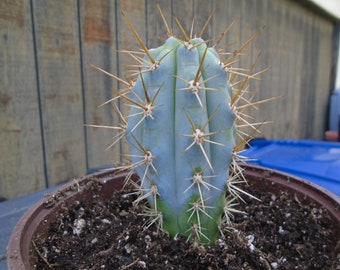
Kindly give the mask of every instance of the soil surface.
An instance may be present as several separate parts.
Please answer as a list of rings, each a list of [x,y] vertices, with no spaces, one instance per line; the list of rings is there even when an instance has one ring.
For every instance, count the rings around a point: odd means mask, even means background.
[[[334,239],[330,229],[329,216],[326,210],[312,205],[308,206],[301,204],[300,200],[295,194],[290,196],[283,191],[279,196],[267,193],[255,193],[251,191],[261,202],[251,199],[244,198],[246,203],[240,202],[239,208],[248,214],[236,214],[233,219],[234,229],[223,228],[224,236],[219,239],[214,246],[208,247],[196,246],[187,242],[185,238],[179,236],[174,239],[169,238],[167,234],[157,231],[156,225],[144,230],[147,221],[147,217],[140,215],[142,208],[133,209],[132,202],[135,198],[120,192],[115,193],[111,201],[103,203],[98,196],[93,196],[93,202],[85,201],[79,201],[72,207],[65,205],[57,220],[50,226],[49,235],[45,240],[39,236],[34,239],[31,250],[34,254],[32,264],[33,269],[136,269],[236,269],[324,269],[340,269],[340,241],[335,249],[331,246]]]

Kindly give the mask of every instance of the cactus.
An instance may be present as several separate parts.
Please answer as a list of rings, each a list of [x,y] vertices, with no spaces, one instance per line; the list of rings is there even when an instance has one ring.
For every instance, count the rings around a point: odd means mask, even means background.
[[[125,136],[129,144],[131,165],[121,167],[135,172],[140,178],[139,196],[135,203],[147,199],[150,205],[145,214],[151,217],[150,224],[157,223],[160,228],[173,236],[181,234],[196,242],[203,244],[212,244],[218,239],[220,226],[229,216],[231,201],[226,194],[236,194],[237,189],[231,191],[234,172],[230,172],[230,168],[235,168],[235,142],[236,128],[235,119],[240,117],[235,106],[237,100],[241,95],[250,76],[246,76],[239,90],[235,95],[229,81],[230,75],[229,63],[231,58],[223,62],[214,47],[209,47],[202,38],[188,36],[181,25],[176,19],[184,37],[183,41],[173,36],[171,30],[167,27],[168,37],[164,44],[154,49],[148,49],[124,14],[126,21],[145,53],[143,59],[139,54],[129,53],[138,62],[135,82],[127,82],[111,74],[111,76],[128,87],[128,91],[115,91],[117,96],[129,110],[127,117],[115,106],[122,123],[119,129],[118,139]],[[257,34],[233,54],[238,54]],[[164,16],[160,10],[161,16],[167,26]]]

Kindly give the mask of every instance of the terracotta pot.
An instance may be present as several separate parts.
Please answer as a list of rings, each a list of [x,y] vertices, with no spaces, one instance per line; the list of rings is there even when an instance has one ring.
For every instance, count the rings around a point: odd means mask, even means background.
[[[339,132],[337,131],[326,131],[325,134],[325,140],[327,141],[331,141],[336,142],[340,141],[339,134]]]
[[[38,202],[26,212],[17,224],[12,234],[9,242],[7,258],[9,269],[30,269],[30,258],[29,251],[32,247],[31,239],[38,233],[42,237],[46,236],[49,225],[53,220],[54,215],[59,212],[60,206],[68,200],[67,205],[71,205],[74,202],[85,196],[88,200],[92,199],[94,194],[102,195],[105,201],[110,199],[113,191],[122,188],[126,173],[117,172],[113,169],[85,176],[65,185],[60,189],[47,196]],[[245,169],[244,174],[248,182],[254,189],[267,190],[274,193],[284,190],[291,191],[301,195],[300,198],[305,202],[314,201],[328,209],[332,215],[332,224],[335,234],[335,241],[340,238],[340,199],[330,192],[307,181],[296,178],[290,175],[252,165],[242,165]],[[104,187],[97,191],[93,189],[93,181],[100,181]]]

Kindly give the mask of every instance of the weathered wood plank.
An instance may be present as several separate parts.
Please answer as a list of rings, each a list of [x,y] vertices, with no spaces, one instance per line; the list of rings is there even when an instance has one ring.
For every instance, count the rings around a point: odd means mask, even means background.
[[[214,37],[211,36],[212,32],[212,20],[210,20],[210,21],[202,35],[203,36],[199,36],[200,32],[201,32],[203,27],[207,21],[209,17],[209,16],[213,11],[213,1],[199,0],[195,0],[193,4],[194,4],[193,8],[194,12],[194,29],[193,34],[198,36],[202,38],[207,41]]]
[[[302,38],[303,42],[303,52],[304,63],[301,69],[301,76],[302,78],[300,88],[300,93],[301,97],[299,106],[300,126],[299,132],[299,136],[307,137],[310,133],[311,125],[312,125],[311,118],[308,112],[309,108],[314,108],[314,103],[313,90],[315,83],[315,77],[311,72],[311,68],[315,63],[315,44],[313,44],[313,21],[313,17],[307,15],[307,11],[304,11],[304,29]]]
[[[315,56],[316,60],[316,66],[311,67],[312,72],[316,78],[316,82],[314,86],[314,90],[315,94],[314,98],[315,100],[315,106],[310,113],[313,114],[313,127],[311,131],[311,139],[319,139],[324,137],[324,131],[327,127],[327,121],[325,116],[328,116],[328,110],[329,94],[332,89],[333,85],[329,81],[331,75],[332,69],[331,63],[332,61],[332,54],[330,53],[332,50],[332,41],[333,25],[327,22],[318,16],[315,16],[314,22],[315,28],[314,32],[319,33],[314,41],[317,43],[318,52]],[[318,71],[315,75],[314,73],[317,66]]]
[[[304,45],[301,39],[301,33],[304,27],[302,14],[304,13],[298,8],[288,7],[285,12],[286,30],[288,34],[286,37],[286,50],[288,53],[286,57],[288,61],[288,67],[282,67],[286,70],[287,78],[285,79],[287,86],[282,100],[286,105],[285,114],[286,118],[284,127],[285,127],[290,138],[298,138],[299,128],[301,124],[299,122],[299,107],[301,96],[297,91],[300,91],[301,79],[301,68],[303,65],[303,55]]]
[[[254,36],[254,34],[261,30],[261,27],[254,29],[256,9],[257,4],[252,1],[248,1],[242,0],[243,1],[234,2],[234,8],[237,8],[239,11],[237,16],[239,17],[237,25],[238,29],[239,29],[238,34],[239,37],[238,44],[235,44],[236,49],[244,45],[248,40]],[[246,75],[250,73],[253,74],[260,70],[257,66],[252,72],[251,68],[255,61],[259,52],[255,52],[255,43],[263,36],[258,36],[252,40],[252,42],[243,49],[240,54],[235,60],[237,62],[235,66],[237,68],[241,68],[241,70],[235,70],[245,75],[236,76],[236,82],[240,81],[244,81],[246,79]],[[247,98],[253,98],[253,102],[254,101],[258,100],[259,93],[255,91],[259,90],[254,86],[257,81],[251,79],[249,80],[248,93]],[[249,116],[249,117],[242,116],[242,118],[247,121],[256,122],[261,121],[256,118],[256,110],[252,108],[247,108],[241,112]],[[247,134],[251,134],[251,136],[259,136],[253,128],[248,128],[241,131],[247,130],[246,131]],[[242,141],[249,139],[249,137],[242,135],[243,136],[237,139],[242,139]],[[239,84],[234,87],[237,89],[243,84]],[[245,122],[239,121],[241,125],[246,123]]]
[[[85,173],[86,169],[85,143],[84,138],[83,96],[81,84],[80,67],[80,61],[77,7],[77,2],[64,0],[62,1],[33,1],[33,12],[34,16],[37,57],[40,90],[41,94],[41,104],[45,143],[47,174],[49,184],[53,185],[71,178]]]
[[[122,12],[123,11],[128,19],[135,29],[145,44],[146,42],[146,32],[145,1],[125,0],[127,1],[117,1],[116,21],[117,29],[117,50],[129,50],[136,51],[140,50],[140,46],[136,40],[135,36],[133,34],[126,23],[123,17]],[[132,57],[125,53],[118,53],[118,60],[117,75],[122,78],[131,79],[131,71],[129,74],[130,67],[129,69],[129,65],[136,64],[136,61],[132,59]],[[123,155],[129,153],[129,146],[124,138],[121,143],[121,152]],[[125,107],[120,104],[120,108],[123,114],[127,115],[128,112]],[[122,162],[126,162],[126,160],[122,159]]]
[[[212,37],[213,39],[212,44],[214,44],[215,45],[217,41],[221,38],[221,42],[217,45],[216,49],[219,50],[225,47],[226,45],[226,41],[228,37],[228,35],[221,37],[222,34],[230,24],[230,20],[227,15],[227,10],[228,6],[227,2],[224,1],[214,0],[212,5],[212,9],[216,11],[212,19],[211,39]]]
[[[282,95],[282,90],[276,81],[280,80],[280,74],[279,69],[282,46],[279,41],[282,36],[282,32],[280,32],[280,25],[282,22],[282,12],[279,5],[278,5],[277,1],[268,1],[266,7],[267,18],[266,27],[266,45],[264,48],[264,57],[266,57],[269,70],[263,76],[263,80],[266,84],[265,87],[261,86],[261,92],[264,91],[263,95],[267,97],[272,97]],[[262,112],[268,118],[262,120],[269,120],[275,122],[275,130],[272,125],[267,125],[263,127],[262,132],[263,136],[269,138],[273,138],[279,127],[279,122],[285,120],[284,116],[279,118],[276,116],[281,116],[274,113],[280,109],[284,103],[282,98],[276,102],[267,104],[266,107],[266,111]],[[268,114],[269,110],[271,113]]]
[[[104,70],[113,74],[117,74],[116,40],[115,17],[116,12],[114,1],[106,0],[95,1],[88,0],[84,1],[80,1],[80,15],[81,45],[83,76],[84,85],[85,121],[88,124],[110,126],[118,126],[118,118],[112,109],[112,104],[110,103],[99,108],[99,106],[112,98],[113,94],[113,89],[117,89],[118,85],[116,81],[103,73],[94,69],[91,65],[97,66]],[[106,150],[114,141],[113,137],[117,134],[110,129],[88,127],[86,130],[86,141],[87,147],[88,167],[92,168],[110,164],[116,161],[120,160],[120,147],[119,143],[113,147]]]
[[[268,36],[267,27],[267,0],[263,0],[261,1],[253,2],[250,8],[244,12],[247,16],[251,17],[251,21],[249,22],[251,25],[249,34],[253,35],[259,31],[262,31],[257,38],[255,38],[250,46],[249,46],[251,62],[247,65],[251,65],[257,60],[256,66],[253,73],[260,72],[264,70],[269,68],[269,62],[266,56],[266,52]],[[250,80],[250,84],[249,89],[254,96],[254,101],[261,100],[271,97],[271,93],[265,90],[270,88],[266,88],[266,77],[270,71],[266,71],[258,76],[259,80]],[[251,109],[249,111],[249,115],[254,119],[253,121],[258,123],[270,120],[268,114],[262,114],[262,110],[266,111],[269,104],[261,104],[261,110]],[[260,137],[264,136],[263,133],[265,126],[263,126],[257,131],[249,129],[248,128],[248,132],[254,136]],[[270,129],[275,129],[275,122],[269,125]],[[243,9],[247,9],[248,2],[244,3]]]
[[[167,21],[168,26],[171,31],[173,17],[172,19],[171,1],[164,0],[160,1],[154,0],[149,0],[145,2],[146,4],[146,25],[147,29],[146,34],[146,43],[149,48],[154,48],[160,46],[164,42],[167,37],[167,31],[163,21],[157,7],[157,3],[161,9],[163,14]]]
[[[187,36],[190,36],[190,31],[193,19],[195,14],[194,13],[194,0],[178,1],[174,0],[173,3],[173,15],[177,18],[179,22],[183,27]],[[184,34],[181,32],[177,22],[174,19],[173,23],[173,27],[176,38],[177,37],[184,39]]]
[[[1,83],[0,94],[0,197],[13,198],[44,188],[45,184],[43,155],[39,114],[39,110],[34,53],[32,34],[31,9],[28,1],[0,1],[0,79]]]

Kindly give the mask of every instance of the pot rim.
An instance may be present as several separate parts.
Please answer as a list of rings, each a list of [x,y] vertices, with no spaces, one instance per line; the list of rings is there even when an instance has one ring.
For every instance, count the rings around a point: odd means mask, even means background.
[[[327,208],[337,219],[340,224],[340,197],[325,188],[305,179],[298,177],[288,173],[265,167],[257,165],[249,164],[242,164],[242,166],[246,171],[246,176],[251,176],[256,178],[261,172],[265,171],[266,175],[261,174],[262,179],[271,180],[275,180],[275,184],[276,183],[281,185],[287,189],[292,190],[301,194],[308,194],[308,197],[318,202]]]
[[[30,265],[28,260],[24,260],[23,250],[29,250],[31,244],[31,240],[35,234],[35,232],[29,224],[35,224],[37,228],[40,223],[45,221],[49,215],[53,215],[53,209],[73,196],[77,195],[81,197],[83,192],[87,190],[89,186],[89,182],[93,180],[98,181],[103,184],[113,178],[118,179],[126,176],[126,173],[113,168],[111,169],[107,169],[97,172],[79,177],[63,185],[59,188],[51,192],[46,194],[26,211],[16,224],[13,230],[8,243],[6,258],[9,269],[30,269]],[[53,206],[46,206],[51,202]]]

